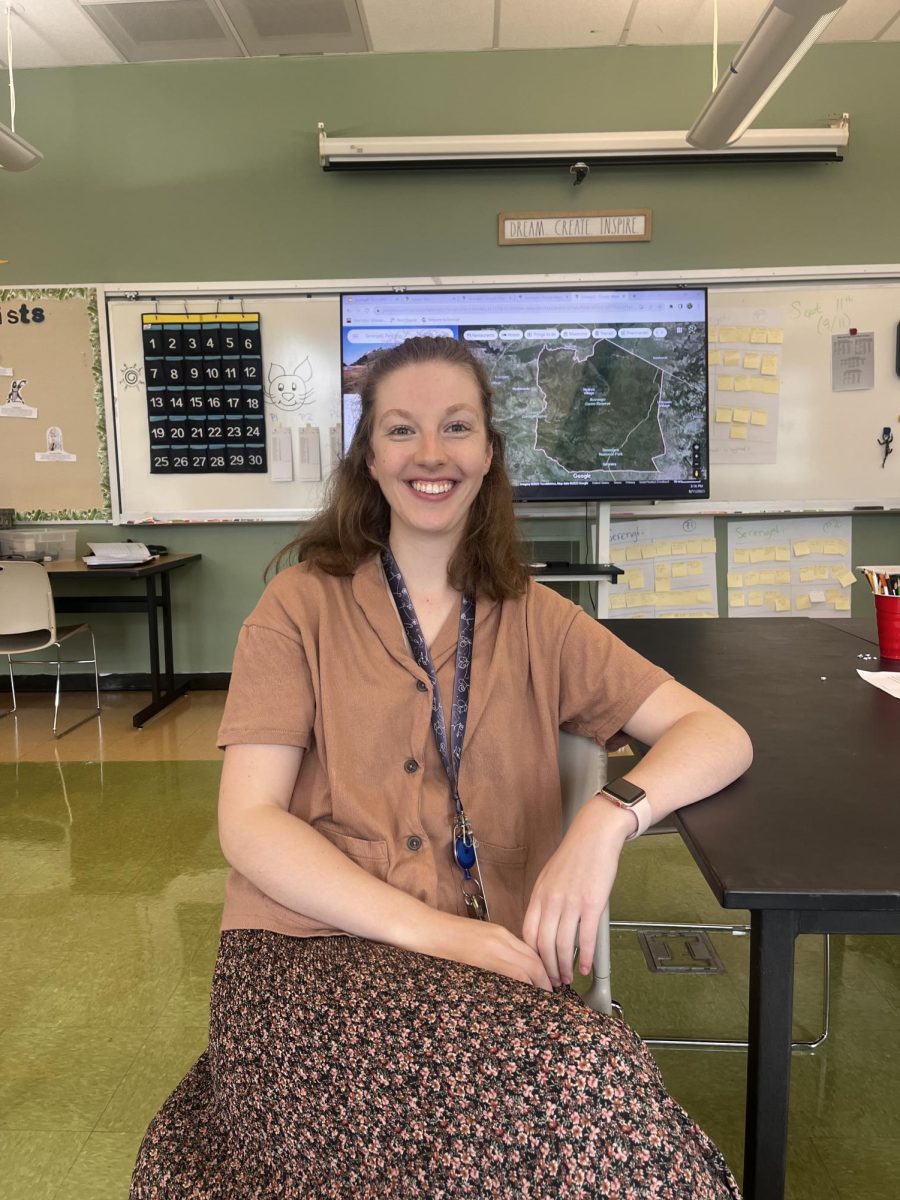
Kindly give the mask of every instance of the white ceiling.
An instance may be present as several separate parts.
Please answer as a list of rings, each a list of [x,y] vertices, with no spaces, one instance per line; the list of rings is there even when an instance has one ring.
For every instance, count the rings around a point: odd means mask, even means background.
[[[711,44],[714,0],[527,0],[101,0],[11,0],[14,67],[18,68],[77,66],[142,61],[251,57],[314,53],[447,51],[598,46]],[[900,0],[849,0],[820,39],[824,42],[900,41]],[[743,42],[769,0],[719,0],[719,40],[724,44]],[[5,30],[0,42],[0,62],[5,63]],[[5,28],[5,0],[0,0],[0,15]]]

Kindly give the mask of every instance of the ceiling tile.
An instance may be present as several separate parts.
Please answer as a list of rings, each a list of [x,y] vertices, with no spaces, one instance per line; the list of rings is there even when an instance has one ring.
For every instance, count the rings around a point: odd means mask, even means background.
[[[360,7],[368,27],[372,49],[379,52],[442,51],[490,49],[493,44],[494,0],[360,0]]]
[[[30,0],[26,9],[21,7],[13,0],[12,7],[13,64],[17,68],[52,67],[120,63],[122,59],[108,42],[85,17],[71,0]],[[0,44],[0,59],[6,66],[6,39],[4,35]],[[2,23],[5,31],[5,5]]]
[[[549,48],[612,45],[618,44],[631,4],[631,0],[604,0],[603,4],[594,0],[567,0],[563,3],[550,4],[545,0],[498,0],[500,7],[500,47],[505,48]]]
[[[713,0],[639,0],[632,18],[627,42],[633,45],[658,45],[713,44]],[[720,44],[739,44],[746,38],[767,6],[766,0],[718,0],[719,21],[718,38]]]

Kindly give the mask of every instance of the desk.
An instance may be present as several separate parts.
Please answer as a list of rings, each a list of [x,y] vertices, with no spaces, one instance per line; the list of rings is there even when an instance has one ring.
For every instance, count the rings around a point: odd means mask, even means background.
[[[870,643],[847,629],[831,629],[829,620],[778,619],[604,621],[617,636],[741,722],[754,741],[755,759],[748,773],[716,796],[675,814],[680,833],[722,907],[751,910],[750,985],[744,1190],[746,1200],[779,1200],[783,1195],[786,1161],[795,936],[801,933],[900,933],[900,808],[895,785],[900,702],[857,677],[858,656]]]
[[[45,564],[52,584],[60,580],[87,579],[144,580],[144,594],[115,592],[101,595],[58,595],[54,585],[54,603],[58,613],[126,613],[143,612],[147,615],[150,657],[151,703],[133,715],[133,726],[140,727],[188,690],[189,681],[176,686],[174,669],[169,575],[171,571],[201,559],[199,554],[161,555],[145,565],[128,567],[89,568],[81,561],[58,561]],[[160,670],[158,613],[162,615],[164,670]]]

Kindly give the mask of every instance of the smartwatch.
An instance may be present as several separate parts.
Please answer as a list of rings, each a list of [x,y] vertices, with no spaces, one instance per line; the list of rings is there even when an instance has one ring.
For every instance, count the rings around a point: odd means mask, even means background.
[[[644,790],[624,778],[620,778],[604,785],[598,795],[619,807],[629,811],[635,816],[636,828],[625,840],[628,841],[636,839],[647,829],[652,819],[652,811]]]

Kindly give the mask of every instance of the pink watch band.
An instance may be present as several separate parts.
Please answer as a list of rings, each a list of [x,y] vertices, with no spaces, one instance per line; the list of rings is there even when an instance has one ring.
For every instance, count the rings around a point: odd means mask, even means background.
[[[634,815],[637,821],[637,827],[626,839],[626,841],[631,841],[636,839],[642,835],[652,822],[652,810],[648,799],[644,797],[631,807],[630,810]]]

